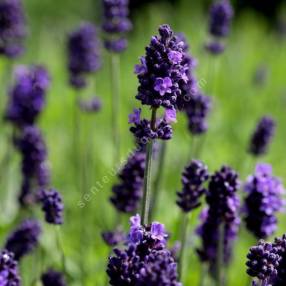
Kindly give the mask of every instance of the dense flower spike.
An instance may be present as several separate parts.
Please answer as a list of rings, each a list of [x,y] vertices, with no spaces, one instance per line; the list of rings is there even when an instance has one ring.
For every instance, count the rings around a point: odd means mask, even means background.
[[[14,259],[14,257],[13,253],[4,250],[0,252],[0,285],[3,286],[19,286],[21,285],[21,281],[20,277],[18,273],[18,268],[17,263]]]
[[[138,207],[143,194],[142,193],[144,175],[145,165],[145,153],[138,151],[129,157],[127,162],[119,174],[120,183],[112,187],[112,191],[113,193],[110,200],[117,210],[121,212],[127,213],[131,213],[137,210]]]
[[[209,176],[207,167],[200,161],[194,159],[185,169],[182,175],[182,182],[183,188],[182,192],[177,193],[178,197],[177,204],[184,212],[188,212],[200,206],[201,204],[200,199],[202,195],[207,191],[202,185],[207,181]]]
[[[281,286],[285,285],[286,277],[286,234],[285,234],[280,238],[276,238],[274,242],[274,247],[278,249],[278,253],[280,257],[279,264],[279,265],[277,268],[277,273],[276,277],[273,278],[272,285],[275,286]]]
[[[167,122],[174,122],[176,119],[176,115],[175,110],[167,110],[163,119],[157,120],[156,125],[156,130],[152,130],[150,121],[146,119],[140,119],[141,113],[141,109],[134,109],[134,113],[129,115],[129,123],[133,123],[135,125],[130,127],[130,131],[135,135],[136,141],[138,145],[144,147],[150,140],[159,139],[164,140],[168,140],[172,138],[173,132],[171,125]]]
[[[38,128],[33,126],[29,126],[24,128],[21,135],[14,139],[16,148],[21,152],[22,160],[22,175],[23,177],[21,193],[20,192],[19,200],[22,206],[28,205],[34,201],[32,190],[35,187],[41,186],[44,187],[49,184],[49,169],[46,162],[47,156],[47,151],[46,146],[41,133]]]
[[[222,0],[213,4],[210,10],[210,16],[209,31],[213,36],[218,37],[224,37],[228,35],[232,18],[233,18],[233,9],[229,1],[227,0]]]
[[[163,25],[159,27],[159,36],[152,37],[150,44],[146,49],[146,55],[141,58],[141,63],[135,67],[135,72],[139,80],[139,86],[136,98],[142,102],[142,104],[157,108],[161,106],[168,109],[174,109],[179,107],[178,104],[182,105],[184,93],[183,87],[189,82],[188,73],[190,66],[185,61],[185,43],[175,36],[169,25]]]
[[[100,48],[96,28],[93,24],[88,23],[84,23],[75,31],[69,35],[68,44],[68,54],[69,60],[68,65],[70,73],[70,84],[75,88],[80,89],[86,87],[86,76],[91,73],[96,72],[100,68],[101,64],[100,53]]]
[[[270,243],[267,243],[261,240],[258,245],[250,248],[247,258],[248,260],[246,264],[248,268],[246,273],[252,277],[258,278],[261,282],[270,282],[271,279],[277,275],[277,270],[279,263],[281,259],[278,253],[278,249]],[[262,285],[268,285],[267,283]]]
[[[209,262],[212,270],[216,261],[218,245],[218,241],[221,224],[224,228],[224,259],[225,263],[228,263],[231,257],[232,251],[232,246],[238,232],[240,223],[239,214],[239,205],[240,207],[239,199],[236,193],[239,187],[238,175],[230,167],[224,166],[217,172],[211,176],[207,197],[208,209],[204,211],[201,217],[202,223],[197,232],[200,236],[202,240],[202,247],[197,251],[202,261]]]
[[[128,18],[129,12],[129,0],[103,0],[104,19],[102,28],[106,33],[108,35],[105,41],[105,45],[106,49],[112,52],[119,53],[123,51],[127,48],[127,41],[123,36],[132,29],[132,24]]]
[[[217,41],[212,41],[210,42],[205,45],[205,49],[211,54],[215,55],[219,55],[223,53],[225,49],[225,44]]]
[[[63,214],[64,206],[61,195],[56,190],[52,189],[48,190],[42,190],[39,195],[39,199],[42,205],[42,209],[45,214],[45,218],[47,223],[54,224],[62,224],[63,222]]]
[[[208,128],[207,118],[211,109],[211,98],[200,93],[197,94],[192,96],[190,99],[186,108],[186,113],[188,121],[188,127],[190,131],[193,135],[198,135],[202,134],[206,132]]]
[[[178,281],[177,274],[177,267],[175,261],[170,252],[166,247],[166,240],[167,236],[163,225],[155,222],[148,226],[143,228],[139,215],[131,218],[131,225],[129,237],[129,242],[125,250],[114,249],[114,256],[110,257],[107,270],[110,280],[110,285],[119,286],[130,286],[134,285],[143,286],[182,286]]]
[[[79,101],[79,105],[82,111],[88,113],[94,113],[99,112],[102,106],[102,104],[101,99],[95,96],[88,100],[83,100],[83,99]]]
[[[257,126],[251,138],[249,149],[249,151],[252,155],[257,156],[262,155],[266,153],[269,146],[274,135],[276,125],[274,120],[270,117],[266,116],[262,118],[261,118],[257,125]]]
[[[45,105],[46,92],[50,81],[49,76],[45,68],[38,66],[26,67],[22,66],[17,68],[15,74],[16,76],[14,85],[11,89],[9,95],[9,100],[5,116],[7,120],[20,127],[33,124],[43,109]]]
[[[38,221],[30,219],[31,220],[26,220],[19,225],[16,229],[8,238],[5,244],[5,249],[14,253],[16,261],[17,260],[19,260],[24,256],[28,254],[34,250],[37,246],[38,245],[39,237],[41,233],[41,227]]]
[[[21,0],[2,0],[0,3],[0,54],[4,55],[10,58],[14,58],[22,54],[23,50],[24,50],[23,45],[23,41],[26,35],[26,28],[25,17],[22,5]]]
[[[245,210],[246,214],[245,218],[246,226],[257,238],[266,238],[273,234],[277,227],[277,222],[276,213],[280,211],[284,204],[281,196],[284,192],[283,186],[280,180],[272,175],[272,166],[265,164],[258,164],[254,175],[249,177],[244,189],[247,194],[245,201]]]
[[[65,286],[67,285],[64,278],[64,275],[61,273],[51,269],[48,270],[48,271],[42,274],[41,279],[43,286],[52,286],[50,285],[57,286]]]

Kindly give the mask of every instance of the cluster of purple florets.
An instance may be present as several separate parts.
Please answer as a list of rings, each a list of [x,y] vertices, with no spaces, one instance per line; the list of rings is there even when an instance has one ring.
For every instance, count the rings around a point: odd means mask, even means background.
[[[238,232],[240,223],[239,214],[239,205],[240,207],[239,199],[236,193],[239,187],[239,182],[237,173],[229,167],[224,166],[211,177],[206,197],[208,208],[201,214],[202,223],[198,229],[197,232],[201,238],[202,242],[202,247],[198,251],[199,256],[203,262],[208,262],[212,270],[215,265],[217,256],[219,238],[221,234],[220,232],[223,228],[224,256],[224,262],[228,263],[231,257],[232,251],[232,246]]]
[[[280,180],[272,175],[272,166],[265,164],[258,164],[254,175],[249,177],[247,182],[244,188],[247,195],[245,199],[245,209],[246,215],[244,219],[248,230],[254,234],[258,238],[267,238],[275,232],[277,227],[277,222],[276,213],[282,210],[284,203],[282,196],[284,192],[283,186]]]
[[[29,126],[24,128],[19,136],[14,139],[14,143],[16,147],[20,152],[22,157],[22,175],[23,173],[21,192],[19,197],[19,201],[23,207],[31,204],[35,202],[35,197],[33,193],[34,188],[43,187],[48,186],[50,177],[49,173],[49,169],[46,162],[47,156],[47,151],[46,146],[41,133],[37,127],[33,126]]]
[[[66,283],[64,277],[62,273],[54,270],[53,269],[49,269],[48,271],[42,274],[41,279],[43,286],[66,286]]]
[[[26,35],[26,30],[25,17],[22,5],[21,0],[2,0],[0,3],[0,27],[1,25],[0,34],[0,54],[6,56],[10,58],[14,58],[22,54],[23,50],[24,50],[23,45],[23,41]]]
[[[181,208],[183,212],[189,212],[194,209],[201,205],[200,199],[202,195],[206,193],[206,189],[204,188],[203,184],[208,180],[209,176],[207,167],[200,161],[194,159],[185,169],[182,175],[182,183],[183,187],[182,191],[177,193],[178,198],[177,201],[177,205]]]
[[[129,13],[129,0],[103,0],[103,11],[104,16],[102,28],[106,32],[105,46],[107,50],[111,52],[118,53],[123,52],[127,47],[127,40],[124,35],[131,30],[132,26],[131,22],[128,17]]]
[[[247,256],[247,272],[250,276],[255,278],[253,285],[264,285],[281,286],[285,285],[286,277],[285,264],[286,266],[286,235],[284,235],[280,238],[275,238],[274,243],[267,243],[261,240],[258,245],[250,248],[250,250]]]
[[[136,142],[139,146],[144,147],[150,140],[159,139],[164,140],[168,140],[172,138],[173,131],[171,126],[168,122],[168,120],[165,115],[165,117],[157,120],[156,122],[156,126],[155,128],[151,126],[151,122],[149,120],[140,118],[141,110],[139,109],[135,109],[133,114],[129,114],[129,123],[133,123],[134,125],[130,127],[130,130],[133,134],[136,140]]]
[[[30,220],[26,220],[19,225],[10,235],[7,239],[4,248],[13,253],[16,260],[19,260],[24,256],[28,254],[34,250],[38,244],[40,235],[42,231],[41,226],[38,221],[33,219],[28,219]]]
[[[109,258],[107,269],[107,273],[109,277],[109,281],[110,285],[119,286],[130,286],[134,285],[147,286],[182,286],[178,281],[177,272],[177,265],[171,253],[166,247],[166,243],[167,235],[163,225],[155,222],[148,226],[142,226],[140,216],[137,215],[131,218],[131,226],[129,236],[129,240],[125,249],[124,250],[114,249],[114,255]]]
[[[51,190],[42,190],[39,194],[39,200],[42,206],[42,209],[45,215],[45,221],[51,224],[55,224],[59,225],[63,223],[63,213],[64,207],[62,199],[60,193],[53,189],[49,189]]]
[[[142,102],[142,104],[151,106],[153,108],[157,108],[161,106],[167,109],[176,109],[181,102],[184,95],[183,90],[184,85],[189,82],[188,73],[190,66],[185,61],[185,43],[176,36],[168,25],[163,25],[159,27],[159,36],[152,37],[150,44],[146,49],[146,56],[141,58],[141,63],[135,67],[135,72],[137,75],[139,82],[138,93],[136,98]]]
[[[70,73],[70,83],[74,88],[79,89],[83,88],[87,85],[86,78],[88,74],[96,72],[101,66],[100,53],[99,41],[98,40],[96,28],[93,24],[85,23],[80,26],[77,30],[70,34],[68,41],[68,65]]]
[[[49,76],[45,68],[38,66],[34,66],[30,67],[18,67],[15,73],[16,77],[14,86],[10,89],[8,105],[6,111],[5,118],[16,126],[21,127],[28,125],[34,124],[45,105],[46,99],[46,92],[50,81]]]
[[[101,109],[102,105],[101,99],[95,96],[90,99],[85,100],[83,99],[82,98],[79,102],[80,109],[84,112],[89,113],[95,113],[97,112]]]
[[[232,19],[234,14],[233,9],[229,0],[222,0],[215,3],[211,6],[210,13],[209,32],[213,38],[210,42],[206,44],[206,49],[211,53],[215,55],[222,53],[224,50],[224,43],[221,42],[220,39],[228,36],[231,24]]]
[[[120,229],[116,229],[113,231],[106,231],[102,233],[102,237],[105,243],[109,246],[115,246],[126,241],[127,238],[126,233],[125,233]]]
[[[249,152],[254,156],[259,156],[265,154],[271,142],[274,135],[276,126],[275,122],[271,117],[267,116],[265,116],[260,119],[252,136],[250,142],[249,148]]]
[[[110,200],[116,209],[121,212],[128,213],[132,213],[136,211],[138,207],[142,197],[143,193],[143,185],[145,165],[145,157],[146,157],[144,152],[137,151],[128,158],[127,162],[123,168],[120,172],[118,176],[120,180],[120,183],[113,186],[112,191],[112,195]]]
[[[5,250],[4,250],[0,252],[0,285],[3,286],[19,286],[21,285],[21,281],[20,277],[18,273],[18,267],[17,263],[14,259],[14,254]]]

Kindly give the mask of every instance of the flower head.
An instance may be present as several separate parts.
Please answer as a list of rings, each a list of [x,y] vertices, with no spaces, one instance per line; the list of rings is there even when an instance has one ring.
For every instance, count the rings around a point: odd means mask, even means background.
[[[2,0],[0,4],[0,20],[1,18],[0,26],[0,54],[4,55],[10,58],[14,58],[22,54],[23,50],[24,50],[23,45],[23,41],[26,35],[26,28],[25,17],[22,5],[21,0]]]
[[[63,222],[63,212],[64,206],[61,195],[55,190],[53,189],[49,189],[51,190],[42,190],[39,195],[39,200],[42,205],[42,209],[45,214],[45,218],[47,223],[54,224],[62,224]]]
[[[79,101],[79,105],[82,111],[88,113],[95,113],[99,111],[100,111],[101,107],[102,107],[102,103],[100,99],[97,97],[95,96],[87,100],[83,100],[83,99]]]
[[[86,76],[97,71],[101,67],[100,50],[100,46],[99,41],[97,35],[96,27],[92,24],[88,23],[83,23],[77,30],[70,34],[67,45],[69,61],[68,64],[70,75],[70,82],[73,87],[79,89],[86,87]]]
[[[31,220],[26,220],[19,225],[10,235],[7,239],[4,248],[11,252],[13,252],[16,260],[20,260],[23,256],[27,255],[34,250],[37,246],[39,241],[39,237],[41,233],[41,227],[38,221],[30,219]]]
[[[277,227],[277,222],[276,213],[282,210],[284,203],[281,197],[284,192],[283,186],[280,180],[272,175],[272,169],[270,165],[264,164],[258,164],[254,175],[249,177],[244,188],[247,195],[245,199],[245,219],[247,229],[253,233],[258,238],[267,238],[275,232]]]
[[[43,286],[52,286],[50,285],[57,286],[66,286],[66,284],[63,273],[56,271],[52,269],[49,269],[48,271],[42,274],[41,279]]]
[[[251,138],[249,147],[249,151],[253,156],[257,156],[265,154],[271,142],[275,132],[275,121],[270,117],[265,116],[261,118],[257,125],[255,130]]]
[[[24,126],[34,124],[45,105],[46,99],[46,92],[50,81],[49,76],[45,68],[38,66],[33,66],[31,67],[18,67],[15,74],[16,75],[15,82],[14,86],[10,89],[8,105],[6,110],[5,117],[6,119],[17,126]]]

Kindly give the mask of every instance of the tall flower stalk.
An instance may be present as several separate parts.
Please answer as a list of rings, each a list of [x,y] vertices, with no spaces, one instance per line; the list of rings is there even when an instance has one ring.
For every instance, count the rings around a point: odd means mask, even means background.
[[[203,185],[207,181],[209,176],[207,167],[201,162],[197,160],[192,160],[186,167],[182,175],[182,191],[177,193],[177,204],[182,211],[181,230],[181,245],[179,259],[178,261],[179,265],[179,277],[182,278],[183,265],[184,261],[184,257],[186,249],[186,242],[188,230],[189,216],[190,212],[197,208],[201,205],[201,197],[207,192]]]
[[[127,40],[125,36],[132,28],[132,25],[128,17],[129,13],[129,0],[103,0],[103,16],[104,16],[102,28],[105,33],[105,49],[110,52],[110,63],[112,96],[111,100],[112,102],[111,114],[112,126],[112,133],[114,148],[114,165],[118,164],[120,159],[120,89],[120,55],[127,47]]]
[[[135,112],[132,117],[132,123],[136,124],[131,128],[131,132],[135,135],[137,142],[146,148],[146,166],[144,178],[143,198],[142,207],[142,217],[144,225],[149,223],[150,208],[152,177],[152,153],[154,140],[157,139],[167,140],[171,138],[172,134],[172,130],[169,123],[176,121],[176,109],[182,109],[185,105],[184,91],[182,87],[190,81],[187,75],[190,67],[185,62],[186,56],[183,43],[175,35],[168,25],[161,25],[159,28],[159,35],[152,37],[150,44],[146,49],[146,55],[140,58],[140,64],[136,65],[135,69],[139,82],[138,92],[136,98],[144,105],[149,105],[152,111],[151,120],[140,119],[140,111]],[[164,117],[157,119],[157,114],[161,106],[165,109]]]

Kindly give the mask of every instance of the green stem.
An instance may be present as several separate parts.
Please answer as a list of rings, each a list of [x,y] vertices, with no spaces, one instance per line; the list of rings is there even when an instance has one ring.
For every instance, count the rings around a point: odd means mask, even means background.
[[[61,259],[62,269],[65,274],[67,274],[66,261],[65,252],[64,252],[62,240],[61,235],[61,231],[60,226],[56,226],[56,240],[58,249],[61,254]]]
[[[208,268],[206,263],[201,263],[201,271],[200,280],[200,284],[198,285],[202,286],[205,286],[206,282]]]
[[[114,148],[114,165],[118,164],[120,160],[120,130],[119,132],[120,126],[120,58],[118,54],[112,53],[111,54],[111,75],[112,97],[112,129]]]
[[[143,220],[143,224],[145,225],[149,224],[150,201],[151,197],[151,182],[152,166],[153,140],[151,140],[147,143],[146,150],[146,164],[144,176],[143,197],[142,207],[141,218]],[[156,129],[156,115],[157,109],[153,107],[152,111],[151,124],[151,129],[154,130]]]
[[[187,213],[183,213],[182,217],[181,234],[181,245],[179,257],[178,266],[178,271],[179,279],[182,280],[183,276],[183,272],[184,256],[186,245],[187,238],[187,234],[189,218]]]
[[[218,247],[217,252],[216,269],[215,278],[216,286],[223,286],[224,284],[224,238],[225,234],[224,231],[225,231],[224,227],[225,227],[224,223],[221,223],[219,227]]]
[[[163,141],[161,145],[161,149],[159,155],[159,163],[157,167],[157,171],[156,176],[154,181],[153,190],[153,194],[150,211],[150,216],[151,220],[152,220],[156,211],[157,203],[159,196],[163,174],[165,162],[166,155],[167,143],[166,141]]]

